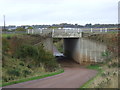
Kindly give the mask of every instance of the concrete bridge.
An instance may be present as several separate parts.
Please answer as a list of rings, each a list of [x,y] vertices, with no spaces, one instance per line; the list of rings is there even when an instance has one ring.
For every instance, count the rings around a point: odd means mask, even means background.
[[[28,29],[27,33],[30,34],[35,34],[46,35],[44,34],[48,35],[46,34],[51,34],[53,38],[77,38],[75,37],[79,38],[77,37],[83,37],[82,34],[82,32],[91,34],[96,33],[94,34],[100,33],[104,33],[112,31],[112,30],[107,29],[109,28],[58,28],[54,29],[46,28],[40,28],[38,29],[31,29],[33,30],[29,29]]]
[[[76,62],[80,63],[89,62],[102,62],[104,59],[102,55],[102,52],[103,54],[106,50],[108,48],[104,45],[100,43],[84,38],[85,37],[95,34],[104,34],[111,31],[109,30],[111,29],[105,28],[66,28],[62,29],[64,28],[51,29],[48,28],[44,29],[35,29],[29,30],[28,28],[27,33],[29,34],[33,34],[44,35],[42,36],[46,35],[50,35],[49,36],[44,43],[45,48],[50,51],[53,52],[53,38],[63,38],[64,43],[63,48],[64,46],[64,55],[68,57],[73,58]]]

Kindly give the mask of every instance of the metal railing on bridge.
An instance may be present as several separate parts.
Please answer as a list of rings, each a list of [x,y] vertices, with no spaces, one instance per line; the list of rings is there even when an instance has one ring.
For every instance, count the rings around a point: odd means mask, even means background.
[[[82,32],[85,33],[101,33],[114,32],[118,32],[118,30],[114,28],[54,28],[56,29],[45,28],[43,29],[41,28],[37,29],[31,29],[33,30],[29,29],[28,28],[27,33],[30,34],[37,34],[44,35],[51,34],[52,37],[57,37],[57,38],[61,37],[59,38],[64,37],[62,38],[67,37],[82,37]]]

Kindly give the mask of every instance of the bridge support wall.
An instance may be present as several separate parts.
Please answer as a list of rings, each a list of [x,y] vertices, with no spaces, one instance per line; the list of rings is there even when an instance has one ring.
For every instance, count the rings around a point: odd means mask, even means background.
[[[97,42],[89,40],[90,39],[80,38],[68,38],[64,39],[64,55],[68,57],[73,58],[76,62],[80,63],[89,62],[101,62],[103,59],[102,53],[104,53],[106,49],[106,46]]]
[[[43,42],[44,49],[52,53],[53,53],[53,38],[49,37],[51,38],[46,38]]]
[[[103,54],[106,50],[108,48],[104,45],[98,42],[95,42],[95,41],[83,38],[66,38],[62,39],[64,40],[64,46],[63,44],[64,48],[64,55],[70,58],[71,58],[77,62],[81,64],[81,63],[88,62],[102,62],[104,59],[102,55],[102,52]],[[51,51],[49,52],[53,53],[53,39],[51,38],[46,38],[43,43],[44,44],[44,48],[48,51]]]

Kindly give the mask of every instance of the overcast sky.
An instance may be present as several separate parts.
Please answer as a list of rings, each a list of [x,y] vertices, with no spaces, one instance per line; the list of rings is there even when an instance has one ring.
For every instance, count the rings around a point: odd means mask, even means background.
[[[87,23],[91,23],[93,24],[98,23],[102,23],[106,24],[111,23],[117,24],[118,22],[118,1],[120,0],[0,0],[0,25],[3,25],[3,15],[7,16],[6,17],[6,25],[30,25],[35,24],[33,25],[46,24],[52,24],[67,23],[71,23],[75,24],[75,23],[83,25]]]

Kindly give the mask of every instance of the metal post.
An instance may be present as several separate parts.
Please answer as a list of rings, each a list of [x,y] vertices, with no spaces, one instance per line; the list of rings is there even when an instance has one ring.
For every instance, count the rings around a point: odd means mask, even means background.
[[[40,33],[43,33],[42,29],[40,29]]]
[[[100,28],[100,32],[102,32],[102,28]]]
[[[5,15],[3,15],[4,19],[4,31],[6,29],[5,22]]]
[[[107,28],[105,28],[105,32],[107,32]]]
[[[27,33],[29,34],[29,29],[27,29]]]
[[[65,34],[67,32],[65,28]]]
[[[55,30],[54,32],[54,28],[52,33],[54,34]]]
[[[87,56],[89,55],[87,54],[87,49],[86,49],[86,62],[87,62]],[[87,48],[87,47],[86,47]]]
[[[80,32],[80,37],[82,37],[82,32]]]
[[[93,29],[91,27],[91,32],[93,32]]]
[[[78,29],[78,34],[80,31],[78,27]]]
[[[54,28],[52,31],[52,38],[54,35]]]
[[[32,35],[33,33],[33,28],[32,30]]]

